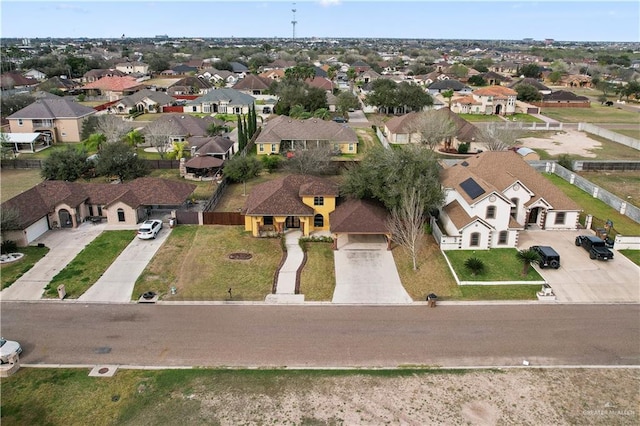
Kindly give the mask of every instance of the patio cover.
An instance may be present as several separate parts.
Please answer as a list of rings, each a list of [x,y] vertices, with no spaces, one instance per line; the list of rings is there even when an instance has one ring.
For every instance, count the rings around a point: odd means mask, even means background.
[[[39,137],[41,137],[43,133],[4,133],[5,137],[3,143],[7,145],[11,143],[14,147],[14,150],[17,152],[22,150],[19,145],[23,145],[28,144],[31,152],[35,152],[35,145]]]
[[[210,156],[198,156],[193,158],[186,162],[185,166],[188,168],[200,169],[204,169],[217,168],[223,165],[224,161],[218,158]]]

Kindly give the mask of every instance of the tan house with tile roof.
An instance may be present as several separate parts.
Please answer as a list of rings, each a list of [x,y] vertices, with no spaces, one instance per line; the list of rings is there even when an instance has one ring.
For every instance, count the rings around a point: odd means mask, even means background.
[[[118,77],[115,76],[111,77],[105,77],[87,84],[79,89],[90,94],[98,94],[104,96],[110,101],[115,101],[145,88],[144,84],[138,82],[135,78],[128,76]]]
[[[17,211],[20,219],[18,226],[19,230],[3,233],[3,238],[15,241],[20,246],[26,246],[49,229],[64,228],[74,228],[89,218],[99,218],[113,225],[133,225],[147,218],[147,210],[175,208],[183,204],[197,187],[192,184],[156,178],[141,178],[121,184],[84,183],[60,181],[45,181],[3,203],[1,208]]]
[[[549,181],[524,161],[520,155],[512,151],[490,151],[475,155],[444,169],[441,174],[441,183],[445,193],[445,201],[440,211],[438,222],[441,248],[445,250],[458,249],[483,249],[513,247],[517,247],[519,232],[529,228],[552,230],[575,230],[578,226],[580,207]]]
[[[298,120],[285,116],[278,116],[263,125],[261,132],[255,141],[258,155],[285,153],[299,149],[306,149],[317,146],[327,146],[344,154],[356,154],[358,150],[358,139],[355,131],[346,125],[341,124],[316,118],[311,118],[304,120]]]
[[[492,115],[490,114],[501,115],[510,115],[516,113],[516,104],[517,92],[514,90],[503,86],[499,86],[489,86],[478,89],[472,92],[473,98],[482,103],[480,110],[480,114]]]
[[[299,229],[305,237],[316,231],[328,231],[330,227],[330,214],[336,209],[336,201],[339,191],[338,185],[328,179],[305,175],[289,175],[256,186],[249,195],[242,211],[245,216],[245,230],[252,233],[254,237],[284,232],[288,229]]]

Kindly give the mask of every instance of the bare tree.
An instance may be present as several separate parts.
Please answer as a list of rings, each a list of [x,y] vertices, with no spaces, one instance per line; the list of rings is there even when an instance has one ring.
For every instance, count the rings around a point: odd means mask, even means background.
[[[444,113],[435,110],[431,110],[420,114],[413,122],[410,129],[411,133],[419,133],[420,143],[426,145],[434,151],[440,143],[447,144],[456,133],[457,129],[455,123]]]
[[[287,169],[292,172],[295,173],[307,175],[319,175],[328,174],[332,172],[334,168],[332,161],[333,151],[328,147],[319,145],[310,147],[307,149],[297,149],[292,157],[288,159],[285,164]]]
[[[392,239],[396,242],[411,256],[413,264],[413,270],[418,270],[417,257],[423,245],[424,228],[426,221],[426,216],[424,210],[424,203],[420,191],[414,187],[403,190],[401,197],[400,204],[392,210],[391,214],[387,222],[387,227],[392,235]]]
[[[168,150],[172,148],[172,137],[178,136],[178,127],[170,120],[159,120],[152,123],[143,129],[143,131],[145,142],[154,147],[155,147],[161,158],[163,159]]]
[[[128,132],[131,130],[130,126],[119,117],[108,115],[103,115],[99,117],[96,127],[97,132],[104,135],[107,143],[114,143],[122,141]]]
[[[515,145],[523,134],[522,129],[515,123],[491,123],[481,128],[478,137],[478,142],[489,151],[503,151]]]

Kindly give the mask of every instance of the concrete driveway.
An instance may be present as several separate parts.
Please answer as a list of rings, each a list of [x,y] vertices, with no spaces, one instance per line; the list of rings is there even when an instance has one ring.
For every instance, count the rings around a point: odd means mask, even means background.
[[[336,283],[332,303],[357,304],[401,304],[412,303],[412,300],[401,283],[391,251],[386,250],[387,246],[383,236],[361,236],[353,235],[349,237],[340,236],[338,243],[338,250],[334,251],[334,259]]]
[[[0,292],[0,300],[40,300],[44,289],[57,273],[65,267],[83,249],[105,229],[105,224],[92,224],[87,222],[74,229],[64,229],[50,230],[35,240],[32,244],[43,244],[51,250],[27,272],[9,287]]]
[[[593,234],[591,230],[569,231],[555,231],[534,230],[520,232],[519,249],[526,249],[533,245],[544,245],[553,247],[560,255],[561,265],[560,269],[541,269],[535,266],[538,271],[551,286],[559,302],[575,302],[640,303],[640,268],[624,256],[614,250],[614,259],[607,261],[592,260],[583,248],[575,246],[574,241],[576,236],[582,234]]]
[[[77,301],[88,302],[98,302],[127,303],[131,302],[132,294],[136,280],[169,235],[171,230],[166,223],[155,239],[143,240],[136,237],[122,252],[100,278],[83,294],[79,297]]]

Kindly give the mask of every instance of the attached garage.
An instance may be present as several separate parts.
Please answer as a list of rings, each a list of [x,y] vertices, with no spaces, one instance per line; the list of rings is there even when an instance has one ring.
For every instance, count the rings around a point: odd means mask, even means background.
[[[27,240],[27,244],[29,244],[37,238],[42,235],[50,229],[48,221],[47,216],[45,216],[40,219],[25,229],[26,238]]]
[[[371,200],[357,200],[351,199],[337,206],[335,211],[330,214],[331,231],[334,241],[334,251],[346,245],[366,247],[370,249],[390,249],[391,237],[387,225],[388,212],[382,205]]]

